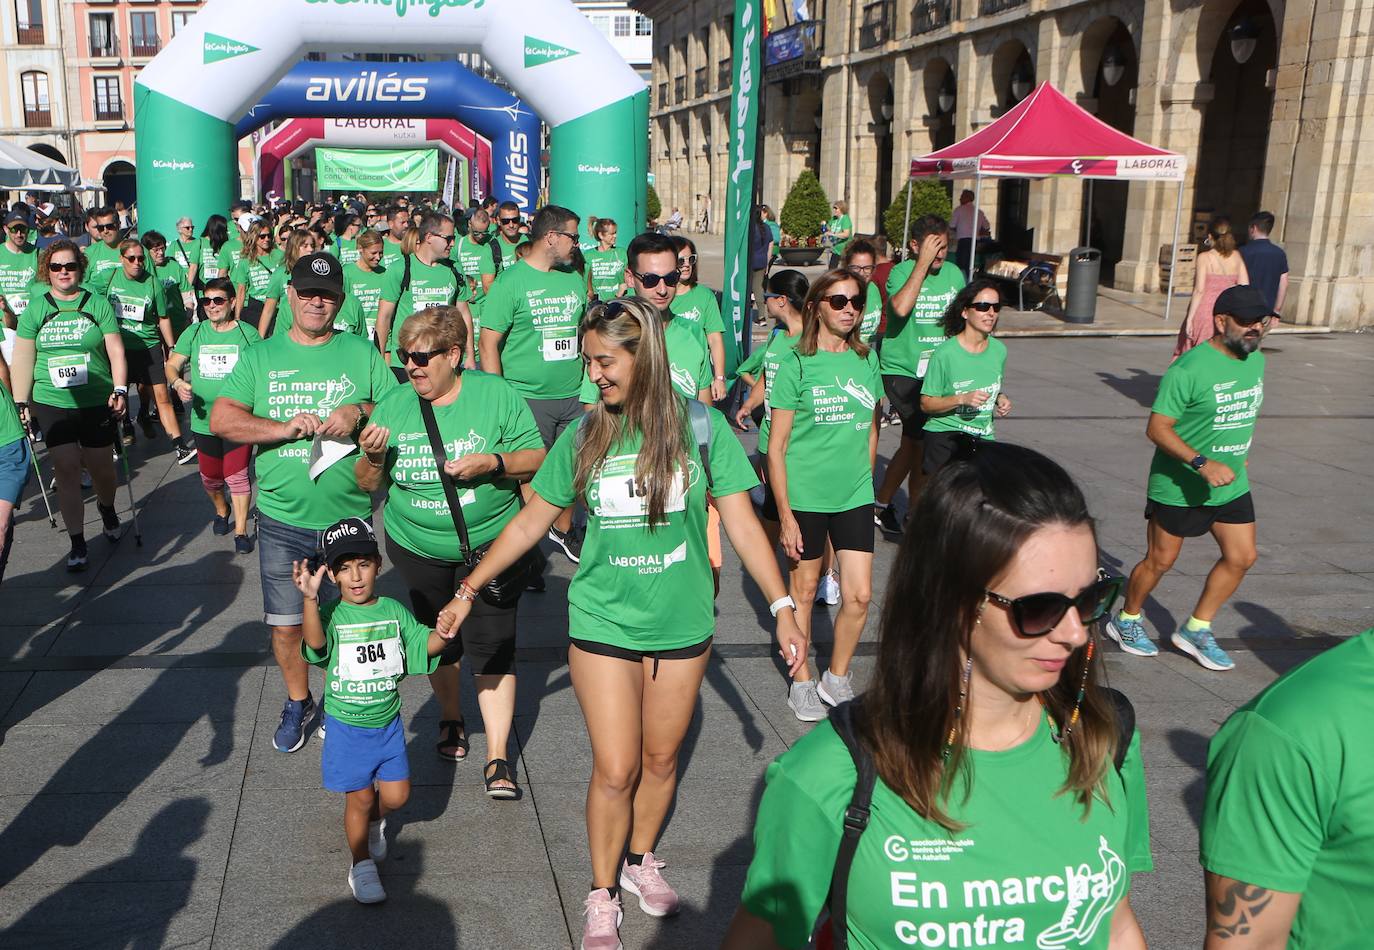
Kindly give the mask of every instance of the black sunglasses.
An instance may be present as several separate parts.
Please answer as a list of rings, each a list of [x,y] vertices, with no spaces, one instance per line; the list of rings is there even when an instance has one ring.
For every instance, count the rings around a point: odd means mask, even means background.
[[[445,349],[438,349],[427,351],[410,351],[397,347],[396,354],[402,366],[411,361],[418,368],[426,368],[433,358],[449,351]]]
[[[12,226],[7,229],[9,233],[16,235],[26,235],[30,229],[27,225],[15,225],[17,226]]]
[[[848,296],[840,294],[834,294],[822,298],[830,307],[833,311],[839,311],[843,309],[848,302],[856,311],[861,311],[866,303],[866,299],[861,296]]]
[[[77,262],[50,262],[48,266],[48,270],[53,273],[68,273],[79,272],[82,266]]]
[[[1097,621],[1107,614],[1118,597],[1125,582],[1124,578],[1103,576],[1071,598],[1057,592],[1045,592],[1009,599],[989,590],[984,591],[988,600],[1007,609],[1017,632],[1024,637],[1039,637],[1048,634],[1059,624],[1071,606],[1077,609],[1082,623],[1086,625]]]
[[[500,224],[518,224],[522,221],[520,217],[502,217],[498,219]]]
[[[456,235],[443,235],[436,232],[431,232],[428,236],[438,238],[445,241],[446,243],[450,245],[454,243],[456,239]]]
[[[146,260],[144,255],[124,255],[123,259],[130,262],[142,263]]]
[[[228,298],[223,296],[203,296],[199,298],[199,302],[202,307],[217,306],[222,306],[228,304]]]
[[[676,270],[664,275],[653,273],[642,273],[631,271],[640,281],[646,289],[653,289],[661,280],[667,287],[675,287],[681,280],[680,273]]]
[[[980,301],[969,303],[968,308],[980,312],[985,313],[990,311],[998,314],[1004,305],[1000,302]]]
[[[94,226],[95,230],[100,231],[114,230],[116,228],[116,224],[112,223],[103,224],[97,223]]]
[[[1259,317],[1244,317],[1233,315],[1227,315],[1231,320],[1241,326],[1252,326],[1256,324],[1261,324],[1266,325],[1272,320],[1272,315],[1267,314]]]

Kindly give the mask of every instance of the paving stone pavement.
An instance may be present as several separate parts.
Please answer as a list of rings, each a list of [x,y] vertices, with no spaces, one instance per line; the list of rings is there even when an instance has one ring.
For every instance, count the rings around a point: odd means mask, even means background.
[[[0,947],[574,947],[589,879],[582,814],[591,755],[562,657],[566,631],[563,597],[571,566],[557,556],[549,591],[523,603],[515,755],[524,797],[515,803],[491,803],[480,792],[485,739],[469,680],[464,696],[474,744],[469,762],[451,767],[433,755],[438,710],[422,678],[401,688],[415,788],[411,801],[391,822],[392,852],[382,871],[391,898],[384,907],[361,908],[348,897],[340,798],[320,790],[317,740],[290,757],[270,749],[283,692],[266,651],[256,557],[239,557],[209,530],[209,510],[192,466],[176,467],[164,441],[132,450],[144,546],[127,536],[113,549],[91,528],[92,569],[74,579],[63,572],[64,540],[49,527],[33,483],[21,509],[15,551],[0,600]],[[1107,653],[1110,676],[1136,703],[1148,771],[1155,872],[1135,878],[1133,900],[1152,948],[1197,947],[1202,935],[1196,841],[1207,740],[1229,713],[1282,671],[1374,622],[1374,334],[1276,338],[1269,349],[1269,379],[1250,471],[1260,519],[1260,562],[1216,626],[1239,665],[1232,673],[1213,674],[1167,649],[1154,661]],[[628,907],[622,933],[627,948],[715,947],[735,907],[752,850],[750,828],[765,766],[805,731],[786,708],[784,682],[767,644],[766,607],[728,552],[719,605],[718,644],[682,756],[682,786],[660,847],[685,906],[677,920],[658,921]],[[1104,564],[1128,569],[1142,552],[1146,412],[1171,344],[1158,339],[1013,340],[1006,383],[1017,412],[999,426],[999,436],[1035,446],[1060,459],[1082,481],[1099,524]],[[1205,538],[1191,544],[1147,608],[1148,620],[1165,639],[1185,617],[1215,554]],[[874,601],[881,598],[895,548],[879,542]],[[872,670],[871,623],[857,673]],[[384,572],[383,592],[403,597],[395,571]],[[880,453],[890,455],[900,430],[888,429]],[[822,614],[817,639],[830,636]]]

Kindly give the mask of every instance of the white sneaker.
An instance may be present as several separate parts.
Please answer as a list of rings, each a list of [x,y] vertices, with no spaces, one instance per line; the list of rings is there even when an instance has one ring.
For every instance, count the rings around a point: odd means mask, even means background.
[[[820,699],[832,707],[854,699],[854,693],[852,685],[852,673],[848,673],[843,676],[835,675],[825,669],[817,685],[817,693]]]
[[[815,680],[805,682],[793,682],[790,687],[788,703],[798,721],[805,722],[816,722],[827,718],[828,710],[819,698]]]
[[[368,844],[369,853],[373,861],[378,862],[384,861],[387,855],[388,846],[385,834],[386,822],[384,818],[378,821],[369,823]]]
[[[350,889],[356,901],[363,904],[374,904],[384,902],[387,896],[380,882],[378,870],[374,861],[369,858],[351,867],[348,878]]]
[[[837,578],[833,572],[823,576],[818,585],[815,599],[816,603],[824,603],[831,606],[839,605],[841,598],[840,586]]]

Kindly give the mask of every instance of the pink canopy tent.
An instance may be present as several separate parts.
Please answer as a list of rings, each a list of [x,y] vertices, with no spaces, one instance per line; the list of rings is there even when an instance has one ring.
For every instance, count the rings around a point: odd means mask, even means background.
[[[1152,146],[1109,126],[1074,103],[1047,81],[1005,114],[960,142],[912,160],[909,177],[972,178],[1077,178],[1091,180],[1145,180],[1178,182],[1173,266],[1170,273],[1165,319],[1169,318],[1181,218],[1186,159],[1182,155]],[[911,193],[909,188],[903,246],[909,232]],[[978,221],[979,188],[975,187],[974,222]],[[973,252],[967,262],[967,275],[972,278]]]

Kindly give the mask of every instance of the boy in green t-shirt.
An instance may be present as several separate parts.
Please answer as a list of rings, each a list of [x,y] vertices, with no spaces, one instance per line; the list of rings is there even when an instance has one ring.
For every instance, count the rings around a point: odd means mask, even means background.
[[[313,571],[307,561],[293,561],[293,579],[304,600],[302,655],[307,662],[325,669],[324,723],[327,727],[321,766],[325,789],[346,794],[344,828],[352,859],[348,883],[355,899],[365,905],[386,900],[375,864],[386,856],[385,816],[406,803],[410,792],[409,769],[400,717],[399,682],[408,674],[433,673],[447,640],[418,622],[402,604],[374,593],[381,562],[374,531],[363,519],[345,518],[323,532],[324,565]],[[318,597],[325,572],[340,590],[341,599],[321,607]]]

